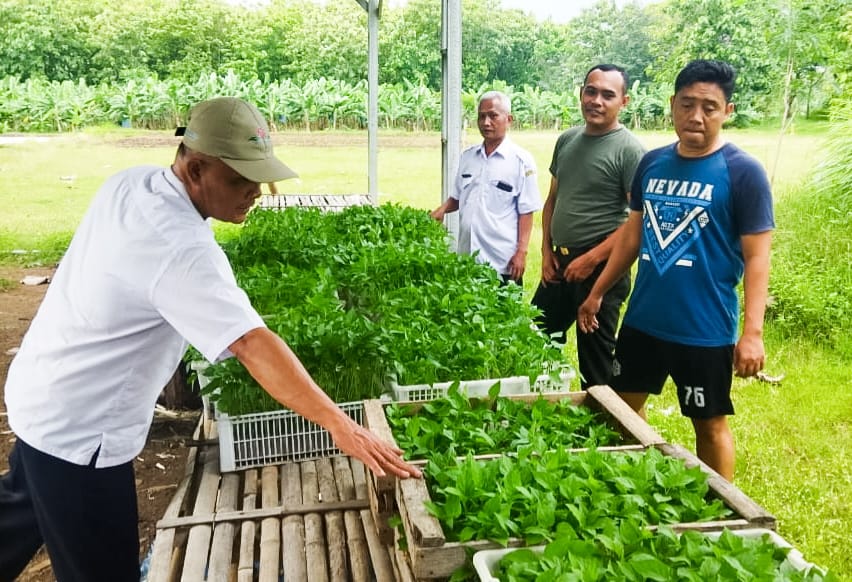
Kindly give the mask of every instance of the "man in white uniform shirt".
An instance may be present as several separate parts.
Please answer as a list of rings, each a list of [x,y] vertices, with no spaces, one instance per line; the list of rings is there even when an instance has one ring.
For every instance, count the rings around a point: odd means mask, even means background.
[[[242,223],[260,192],[260,185],[296,176],[274,156],[268,126],[256,107],[235,98],[217,98],[194,107],[172,167],[136,167],[111,176],[93,199],[9,370],[5,389],[8,420],[18,439],[9,459],[10,471],[0,479],[0,581],[14,580],[44,542],[58,582],[139,581],[138,521],[132,460],[143,449],[157,397],[178,364],[189,341],[212,363],[235,355],[274,399],[329,430],[340,450],[360,459],[378,475],[419,476],[419,471],[401,461],[399,450],[379,440],[344,414],[317,386],[284,341],[268,329],[236,282],[224,253],[214,239],[207,218]]]
[[[459,211],[459,229],[457,248],[458,253],[478,253],[477,259],[492,266],[506,283],[511,280],[522,285],[534,212],[541,209],[542,203],[538,188],[535,161],[529,153],[512,142],[506,135],[512,120],[510,98],[497,90],[482,94],[478,106],[478,126],[483,139],[482,143],[467,149],[462,153],[453,191],[445,202],[430,214],[435,219],[441,221],[447,213]]]

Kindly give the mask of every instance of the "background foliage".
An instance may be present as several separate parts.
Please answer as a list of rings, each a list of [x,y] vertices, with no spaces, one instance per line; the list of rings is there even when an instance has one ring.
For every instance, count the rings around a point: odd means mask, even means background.
[[[806,336],[830,346],[852,361],[852,264],[852,131],[852,100],[847,99],[843,105],[838,105],[836,117],[826,144],[824,158],[805,187],[786,194],[777,205],[776,220],[779,226],[774,247],[770,288],[772,299],[768,314],[776,329],[787,337]]]
[[[331,0],[323,3],[275,0],[250,8],[217,0],[145,0],[134,4],[117,0],[0,0],[0,131],[63,131],[97,123],[123,123],[144,127],[166,127],[184,116],[189,105],[211,95],[236,94],[256,101],[275,125],[306,128],[363,127],[366,119],[366,13],[353,0]],[[624,65],[633,79],[633,102],[625,117],[636,127],[664,126],[667,99],[674,74],[687,60],[698,57],[726,59],[739,70],[738,124],[768,118],[823,114],[834,96],[841,95],[851,68],[849,57],[852,8],[848,0],[666,0],[646,6],[602,0],[565,25],[539,21],[521,11],[502,9],[498,0],[463,0],[463,99],[471,119],[475,96],[489,86],[507,87],[514,93],[518,125],[541,128],[566,126],[576,122],[576,90],[588,67],[600,61]],[[380,104],[383,125],[411,129],[439,127],[441,0],[411,0],[403,7],[385,7],[380,24]]]

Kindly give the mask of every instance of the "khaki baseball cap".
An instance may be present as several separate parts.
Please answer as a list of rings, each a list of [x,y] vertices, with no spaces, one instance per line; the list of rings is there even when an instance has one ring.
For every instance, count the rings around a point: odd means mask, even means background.
[[[192,150],[217,158],[247,179],[259,183],[269,183],[297,177],[295,172],[275,157],[268,125],[262,115],[255,106],[238,98],[220,97],[201,102],[191,110],[188,125],[177,129],[176,135],[183,135],[182,142]]]

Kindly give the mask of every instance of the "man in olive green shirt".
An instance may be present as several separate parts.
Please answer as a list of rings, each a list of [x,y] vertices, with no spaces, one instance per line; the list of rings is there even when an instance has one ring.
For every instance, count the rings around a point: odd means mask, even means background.
[[[619,121],[619,114],[629,101],[627,74],[616,65],[602,64],[592,68],[587,74],[580,94],[584,125],[567,130],[557,140],[550,168],[551,186],[542,211],[542,278],[532,301],[542,312],[539,324],[547,334],[564,344],[567,330],[575,323],[578,310],[605,265],[613,246],[614,239],[626,219],[630,185],[637,166],[645,151],[642,145]],[[620,310],[630,290],[630,279],[628,273],[615,284],[605,296],[598,316],[599,328],[593,335],[577,331],[577,350],[583,389],[592,385],[608,383],[611,375],[615,337]]]

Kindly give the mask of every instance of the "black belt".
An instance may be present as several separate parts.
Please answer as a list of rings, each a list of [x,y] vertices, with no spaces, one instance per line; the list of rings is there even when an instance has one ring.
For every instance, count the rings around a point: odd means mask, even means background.
[[[597,244],[589,246],[581,247],[569,247],[554,245],[552,248],[554,253],[561,256],[565,257],[578,255],[587,252],[596,246]]]

